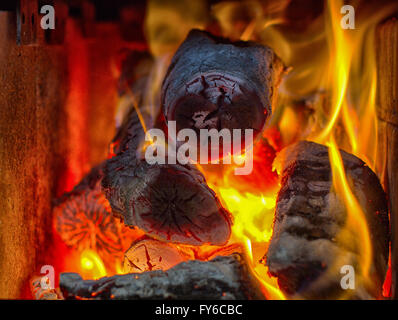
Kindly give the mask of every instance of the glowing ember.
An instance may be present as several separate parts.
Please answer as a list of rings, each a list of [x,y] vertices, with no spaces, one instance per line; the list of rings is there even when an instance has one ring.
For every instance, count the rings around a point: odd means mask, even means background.
[[[107,274],[105,267],[101,259],[97,253],[91,250],[85,250],[81,253],[80,258],[80,266],[82,270],[82,275],[85,276],[89,276],[90,278],[97,279],[106,276]]]

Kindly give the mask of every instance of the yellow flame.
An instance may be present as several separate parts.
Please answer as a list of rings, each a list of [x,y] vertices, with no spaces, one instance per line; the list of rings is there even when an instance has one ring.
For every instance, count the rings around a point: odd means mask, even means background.
[[[359,252],[360,258],[360,264],[362,275],[367,279],[368,277],[372,259],[372,248],[369,231],[364,212],[363,211],[352,191],[347,180],[342,159],[334,139],[328,144],[329,148],[329,154],[333,177],[333,185],[339,195],[342,195],[346,207],[347,217],[346,227],[352,232],[356,234],[356,243],[361,252]]]
[[[331,89],[332,93],[331,103],[333,110],[329,116],[329,120],[324,128],[317,136],[315,140],[320,143],[325,143],[330,136],[338,118],[343,104],[346,92],[353,50],[351,42],[349,40],[348,34],[340,25],[341,16],[340,13],[340,9],[342,6],[342,1],[337,0],[333,1],[328,1],[328,9],[330,24],[326,24],[331,28],[330,32],[331,36],[329,37],[331,50],[330,65],[332,75],[332,79],[330,81],[333,85]]]
[[[256,267],[253,255],[252,243],[250,239],[246,238],[247,239],[243,242],[245,246],[244,247],[246,253],[249,259],[248,263],[249,263],[253,273],[256,278],[262,285],[265,292],[264,293],[268,300],[284,300],[286,299],[282,292],[280,291],[275,278],[270,278],[266,272],[268,272],[267,266],[259,265]]]
[[[225,207],[234,215],[234,224],[232,227],[233,235],[239,239],[244,239],[248,237],[254,241],[261,242],[267,242],[270,240],[272,233],[272,225],[276,199],[270,196],[256,195],[248,192],[242,193],[232,187],[227,188],[223,187],[218,188],[211,185],[212,189],[217,190]]]
[[[234,222],[232,228],[232,236],[230,241],[236,243],[241,243],[248,258],[248,263],[256,279],[261,283],[263,291],[268,300],[281,300],[286,299],[277,284],[277,279],[272,277],[268,273],[268,268],[258,260],[266,253],[266,245],[271,238],[276,199],[276,194],[273,193],[268,195],[259,194],[247,192],[241,192],[229,184],[228,179],[225,175],[223,180],[218,180],[212,175],[208,173],[204,170],[209,186],[218,194],[223,205],[234,216]],[[253,248],[252,243],[260,244],[259,248]]]
[[[103,277],[107,275],[107,273],[106,269],[102,260],[96,252],[88,249],[83,251],[82,252],[80,256],[80,264],[82,271],[83,274],[89,276],[89,278],[96,279]]]

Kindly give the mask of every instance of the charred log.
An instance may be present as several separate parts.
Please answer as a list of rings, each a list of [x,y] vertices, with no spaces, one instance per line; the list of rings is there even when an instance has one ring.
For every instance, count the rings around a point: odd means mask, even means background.
[[[132,108],[124,123],[117,134],[118,140],[118,153],[106,163],[102,185],[104,191],[114,213],[122,218],[126,225],[138,227],[152,237],[168,241],[198,245],[206,243],[221,245],[226,243],[229,238],[231,222],[229,214],[221,205],[215,194],[207,185],[203,175],[193,166],[176,164],[149,164],[143,157],[142,153],[145,134],[144,127],[152,128],[152,117],[144,110]]]
[[[373,248],[372,257],[370,275],[374,286],[364,286],[365,281],[361,281],[361,268],[359,254],[361,250],[361,245],[352,230],[345,229],[347,213],[342,197],[333,188],[331,170],[327,147],[315,143],[304,141],[288,147],[278,156],[282,178],[282,186],[278,195],[273,234],[265,259],[270,273],[278,278],[279,287],[289,296],[316,299],[341,297],[348,293],[341,289],[340,281],[343,276],[340,272],[342,266],[347,265],[353,266],[356,272],[357,286],[351,298],[373,298],[381,296],[381,289],[387,267],[389,251],[389,226],[386,196],[376,175],[358,158],[341,150],[342,159],[351,188],[365,215]]]
[[[239,253],[224,257],[219,257],[207,262],[193,260],[179,264],[166,272],[160,270],[134,274],[118,275],[97,280],[84,280],[77,273],[62,273],[60,277],[60,287],[65,299],[215,299],[219,300],[244,299],[264,299],[257,282],[250,272],[243,258]]]
[[[254,136],[262,131],[267,118],[271,115],[272,107],[276,98],[276,93],[284,67],[281,61],[271,49],[265,46],[251,42],[240,41],[236,42],[214,36],[204,31],[192,30],[174,56],[163,83],[161,101],[166,121],[174,120],[177,124],[177,131],[186,128],[191,128],[198,132],[202,129],[254,129]]]
[[[107,172],[103,184],[105,192],[115,214],[123,218],[126,225],[131,226],[137,226],[150,236],[167,241],[198,245],[206,243],[217,245],[225,244],[229,240],[231,223],[229,214],[221,205],[214,192],[208,187],[202,174],[192,166],[148,164],[144,159],[134,164],[127,157],[116,157],[108,163]]]

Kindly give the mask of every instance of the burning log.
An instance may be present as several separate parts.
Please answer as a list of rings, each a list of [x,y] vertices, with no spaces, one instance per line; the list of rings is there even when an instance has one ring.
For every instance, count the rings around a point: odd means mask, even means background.
[[[196,30],[192,30],[174,56],[163,83],[161,101],[166,119],[177,121],[177,132],[185,128],[191,128],[197,132],[201,129],[254,129],[254,136],[262,131],[267,118],[271,115],[272,107],[275,102],[277,89],[284,69],[282,62],[270,48],[256,43],[243,41],[233,42],[227,39],[214,36],[207,32]]]
[[[215,194],[207,185],[204,177],[194,166],[175,164],[150,164],[142,157],[141,153],[145,135],[143,121],[148,129],[152,127],[151,118],[145,111],[132,108],[129,114],[117,135],[119,141],[117,155],[107,161],[102,186],[114,214],[124,219],[124,223],[129,226],[136,226],[143,230],[150,236],[167,241],[197,245],[207,243],[217,245],[224,245],[230,237],[231,227],[230,215],[221,205]]]
[[[384,22],[378,27],[376,35],[377,75],[378,73],[377,88],[377,99],[378,131],[379,135],[378,144],[378,161],[381,165],[379,169],[382,174],[383,183],[388,191],[389,197],[392,236],[391,243],[392,291],[391,296],[396,299],[398,298],[398,196],[398,163],[397,159],[398,155],[398,115],[397,111],[398,91],[398,22],[397,18],[391,18]]]
[[[340,281],[343,276],[340,272],[344,265],[351,265],[356,272],[356,286],[354,293],[355,298],[379,297],[387,268],[389,249],[389,227],[386,197],[377,177],[361,160],[352,155],[342,151],[341,155],[351,189],[360,204],[366,218],[373,250],[370,271],[370,276],[375,287],[364,287],[364,281],[359,281],[361,266],[359,257],[363,243],[358,243],[354,231],[345,229],[347,212],[343,201],[333,188],[331,169],[327,147],[311,142],[303,141],[284,149],[277,159],[281,162],[282,186],[278,195],[273,234],[265,259],[270,273],[278,278],[279,286],[288,296],[313,299],[336,298],[348,293],[341,289]]]
[[[108,167],[107,175],[103,182],[103,186],[115,214],[123,218],[126,225],[131,226],[137,226],[151,236],[167,241],[197,245],[208,243],[216,245],[225,244],[229,238],[231,221],[228,213],[221,205],[214,192],[207,186],[203,176],[195,168],[178,165],[151,165],[142,160],[133,167],[127,162],[116,162],[123,159],[112,159],[112,166]]]
[[[75,273],[62,273],[60,277],[60,287],[65,299],[211,299],[215,300],[248,299],[265,299],[257,282],[240,254],[234,254],[226,257],[219,257],[207,262],[195,260],[181,263],[167,271],[152,271],[107,277],[97,280],[83,280],[81,276]]]
[[[111,212],[123,219],[127,226],[138,227],[151,236],[169,241],[192,244],[201,244],[208,243],[216,245],[224,245],[229,238],[231,221],[228,213],[221,205],[214,192],[208,187],[202,174],[193,166],[149,164],[141,158],[145,134],[144,127],[152,128],[153,117],[143,108],[136,107],[142,103],[143,79],[135,80],[133,84],[126,80],[121,80],[120,90],[122,94],[127,92],[135,97],[112,143],[112,158],[93,170],[72,192],[65,195],[58,201],[54,211],[57,229],[63,239],[68,245],[80,248],[92,248],[104,253],[115,254],[119,257],[137,237],[137,231],[134,238],[123,235]],[[147,75],[148,61],[143,69]],[[129,78],[122,72],[122,78]]]

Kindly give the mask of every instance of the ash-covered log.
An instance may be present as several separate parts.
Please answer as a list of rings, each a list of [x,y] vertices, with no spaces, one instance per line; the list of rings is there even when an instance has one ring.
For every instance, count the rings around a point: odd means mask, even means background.
[[[65,299],[205,299],[220,300],[243,299],[265,299],[258,283],[246,264],[245,259],[239,254],[234,254],[229,256],[219,257],[207,262],[196,260],[181,263],[166,272],[161,270],[107,277],[97,280],[83,280],[81,276],[75,273],[62,273],[60,277],[60,287]]]
[[[280,288],[286,295],[293,298],[326,299],[344,297],[367,299],[372,298],[379,298],[387,267],[389,251],[389,225],[386,196],[375,174],[362,160],[341,150],[341,155],[349,184],[364,213],[370,236],[373,252],[365,252],[372,255],[369,279],[364,279],[361,274],[362,268],[360,254],[365,247],[356,236],[358,230],[350,230],[346,229],[347,212],[342,195],[337,193],[333,186],[331,169],[327,147],[312,142],[302,141],[283,150],[276,160],[282,175],[281,188],[278,194],[273,234],[265,260],[271,274],[277,277]],[[353,266],[355,274],[355,290],[343,290],[340,282],[344,274],[341,269],[344,265]]]
[[[222,206],[214,191],[207,186],[205,179],[201,172],[191,165],[169,164],[149,164],[143,156],[143,147],[145,134],[144,127],[148,129],[152,127],[153,119],[145,109],[132,108],[116,136],[118,140],[117,154],[106,162],[102,184],[103,189],[114,213],[123,219],[125,224],[129,226],[136,226],[145,231],[149,236],[166,241],[196,245],[207,244],[222,245],[226,243],[230,237],[231,225],[230,215]]]
[[[193,29],[174,56],[168,70],[163,83],[161,101],[165,117],[167,121],[173,120],[177,122],[177,131],[189,127],[197,132],[201,129],[254,129],[254,136],[263,130],[266,120],[270,116],[276,97],[277,90],[284,67],[278,56],[268,47],[252,42],[239,41],[233,42],[224,38],[217,37],[207,32]]]

